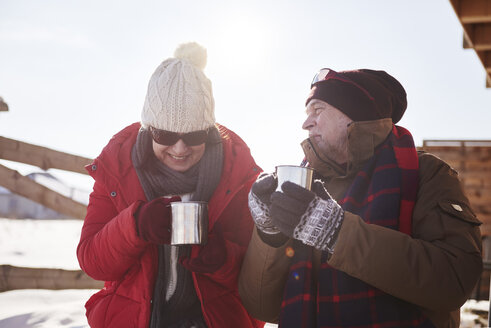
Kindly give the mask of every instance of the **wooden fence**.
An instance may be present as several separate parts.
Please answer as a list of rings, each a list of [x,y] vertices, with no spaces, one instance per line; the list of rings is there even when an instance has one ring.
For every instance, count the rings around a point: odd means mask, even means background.
[[[103,283],[92,279],[80,270],[67,270],[59,269],[18,267],[9,265],[0,265],[0,292],[16,289],[38,288],[43,289],[84,289],[101,288]],[[0,136],[0,159],[12,161],[36,166],[44,170],[52,168],[83,174],[87,174],[83,166],[92,163],[91,159],[66,153]],[[16,171],[0,164],[0,185],[15,193],[75,219],[84,220],[86,212],[86,205],[75,201],[28,178]]]
[[[59,269],[18,267],[9,265],[0,265],[0,292],[19,289],[49,289],[53,290],[68,289],[99,289],[103,287],[103,282],[94,280],[88,276],[81,270],[69,270]]]
[[[83,174],[87,174],[83,166],[91,163],[92,159],[66,153],[0,136],[0,159],[2,159],[27,164],[39,167],[44,170],[52,168]],[[18,172],[0,164],[0,185],[8,189],[12,192],[34,201],[65,215],[82,220],[85,218],[86,206],[73,200],[34,181],[22,175]]]

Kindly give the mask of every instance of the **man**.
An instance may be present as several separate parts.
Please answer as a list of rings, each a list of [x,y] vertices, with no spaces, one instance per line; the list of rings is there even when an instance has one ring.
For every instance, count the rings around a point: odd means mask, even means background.
[[[261,175],[253,185],[249,197],[249,205],[256,227],[243,264],[239,281],[239,292],[246,307],[253,316],[262,320],[279,323],[279,327],[459,327],[459,309],[469,296],[482,270],[480,226],[463,192],[456,172],[445,163],[431,154],[416,151],[411,134],[405,129],[394,124],[401,119],[407,106],[405,90],[397,80],[385,72],[365,69],[339,72],[323,68],[314,78],[306,104],[307,118],[302,127],[309,131],[309,138],[301,144],[305,153],[305,164],[315,169],[317,177],[311,191],[289,182],[282,183],[281,191],[275,191],[277,180],[274,174]]]
[[[80,266],[92,278],[105,281],[105,287],[86,302],[88,324],[92,327],[186,328],[223,327],[231,326],[245,328],[261,327],[265,324],[251,318],[241,303],[237,288],[238,273],[253,229],[253,224],[247,204],[249,190],[260,171],[243,140],[233,132],[215,122],[213,94],[210,81],[203,72],[206,62],[206,49],[195,43],[186,43],[177,48],[173,58],[168,58],[159,65],[150,79],[140,122],[132,124],[115,135],[101,153],[87,169],[95,181],[77,250]],[[208,202],[208,241],[206,245],[171,245],[172,220],[170,202],[181,200]]]

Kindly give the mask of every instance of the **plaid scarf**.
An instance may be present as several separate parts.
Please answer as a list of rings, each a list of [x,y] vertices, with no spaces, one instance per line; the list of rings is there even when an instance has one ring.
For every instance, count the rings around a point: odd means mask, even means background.
[[[378,327],[382,328],[395,327],[433,327],[430,321],[424,317],[416,306],[389,295],[345,273],[330,267],[327,263],[327,254],[323,251],[317,286],[314,286],[312,267],[312,249],[299,242],[294,246],[295,250],[285,290],[280,317],[280,327],[354,327],[361,328]],[[392,131],[384,142],[375,149],[375,153],[358,174],[344,196],[339,202],[343,209],[358,215],[367,223],[376,224],[411,235],[411,219],[418,188],[418,157],[411,134],[403,127],[393,126]]]

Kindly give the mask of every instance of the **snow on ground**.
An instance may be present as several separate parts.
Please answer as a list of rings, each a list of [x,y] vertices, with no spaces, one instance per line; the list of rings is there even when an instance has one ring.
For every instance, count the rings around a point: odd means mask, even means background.
[[[76,256],[76,248],[80,237],[80,233],[83,222],[80,220],[24,220],[6,219],[0,218],[0,264],[8,264],[16,266],[69,269],[70,270],[80,269]]]
[[[75,220],[24,220],[4,219],[0,218],[0,264],[7,264],[24,267],[59,268],[72,270],[80,268],[75,254],[83,221]],[[15,290],[0,293],[0,328],[49,328],[64,327],[77,328],[88,327],[85,315],[84,303],[96,290],[63,290],[59,291],[47,290]]]
[[[0,218],[0,264],[8,264],[17,266],[71,269],[80,269],[76,257],[76,249],[80,236],[80,232],[83,222],[76,220],[17,220]],[[0,293],[0,328],[88,328],[84,305],[88,299],[96,290],[14,290]],[[487,327],[488,301],[477,302],[470,299],[462,308],[461,315],[461,328]],[[272,328],[277,326],[272,324],[267,324],[266,328]]]
[[[469,300],[462,306],[461,311],[461,328],[467,328],[488,327],[488,323],[489,301],[481,301]]]
[[[16,290],[0,293],[0,328],[55,328],[59,327],[74,328],[82,328],[89,327],[85,315],[85,310],[84,305],[86,301],[96,290],[63,290],[59,291],[45,290]]]

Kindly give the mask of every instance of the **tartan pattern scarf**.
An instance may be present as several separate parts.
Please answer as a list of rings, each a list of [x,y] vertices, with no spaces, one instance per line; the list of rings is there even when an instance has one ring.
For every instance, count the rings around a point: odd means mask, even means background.
[[[316,286],[314,286],[312,267],[312,249],[298,242],[294,246],[295,250],[284,293],[279,323],[279,327],[355,327],[359,328],[420,327],[433,327],[430,321],[424,317],[416,306],[389,295],[345,273],[330,267],[327,263],[327,253],[323,252]],[[418,186],[418,157],[411,134],[406,129],[393,125],[392,131],[384,142],[375,149],[375,153],[358,174],[342,199],[338,202],[344,210],[358,215],[366,222],[397,230],[410,235],[412,211],[415,203]]]

